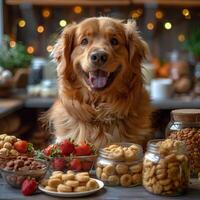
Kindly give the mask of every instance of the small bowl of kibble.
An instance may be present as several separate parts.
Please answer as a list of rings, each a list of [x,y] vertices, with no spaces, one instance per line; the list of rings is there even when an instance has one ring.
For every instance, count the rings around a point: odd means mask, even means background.
[[[33,178],[37,181],[38,181],[42,180],[47,172],[49,166],[47,161],[43,160],[35,159],[31,157],[25,156],[18,156],[15,160],[11,160],[8,162],[7,163],[5,167],[1,169],[1,174],[5,182],[9,185],[15,188],[21,188],[21,186],[24,180],[28,178]]]

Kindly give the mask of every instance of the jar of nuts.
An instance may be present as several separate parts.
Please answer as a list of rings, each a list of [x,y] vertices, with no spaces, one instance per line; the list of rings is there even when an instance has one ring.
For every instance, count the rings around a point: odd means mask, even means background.
[[[97,178],[103,181],[106,185],[111,186],[117,186],[119,185],[125,187],[129,187],[138,185],[142,183],[142,169],[143,151],[142,147],[140,145],[129,143],[121,143],[117,144],[114,144],[102,149],[100,149],[99,156],[96,163],[96,174]]]
[[[166,137],[172,139],[183,141],[186,145],[186,146],[190,160],[191,176],[196,177],[197,177],[197,175],[200,171],[200,109],[180,109],[176,110],[171,111],[171,120],[168,125],[166,131]]]
[[[143,164],[143,185],[147,191],[156,194],[169,196],[173,196],[178,195],[183,193],[187,190],[189,181],[189,168],[188,159],[186,155],[185,146],[184,142],[168,139],[164,140],[149,140],[147,147],[147,151],[145,154]]]

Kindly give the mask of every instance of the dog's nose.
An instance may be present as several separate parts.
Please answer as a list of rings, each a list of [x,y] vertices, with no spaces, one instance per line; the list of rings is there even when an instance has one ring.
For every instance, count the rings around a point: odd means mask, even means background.
[[[102,51],[95,51],[90,54],[90,59],[92,63],[93,64],[97,66],[101,66],[101,65],[105,64],[108,58],[108,54],[106,52]]]

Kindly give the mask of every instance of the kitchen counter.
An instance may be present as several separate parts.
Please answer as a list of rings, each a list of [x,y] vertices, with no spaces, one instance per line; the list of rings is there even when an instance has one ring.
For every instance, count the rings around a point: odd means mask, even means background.
[[[131,188],[111,187],[106,187],[104,188],[100,191],[89,196],[85,197],[77,198],[73,198],[79,200],[79,199],[96,200],[134,200],[132,199],[139,200],[199,200],[200,196],[200,186],[197,180],[193,180],[189,190],[188,193],[184,194],[185,195],[175,197],[171,197],[159,196],[148,193],[142,186],[139,186]],[[32,196],[28,197],[23,196],[20,191],[20,190],[12,188],[5,183],[4,183],[2,179],[0,177],[0,199],[3,200],[36,200],[34,199],[43,200],[50,200],[63,199],[49,196],[44,194],[44,193],[39,192]],[[71,198],[64,198],[67,199],[73,199]]]

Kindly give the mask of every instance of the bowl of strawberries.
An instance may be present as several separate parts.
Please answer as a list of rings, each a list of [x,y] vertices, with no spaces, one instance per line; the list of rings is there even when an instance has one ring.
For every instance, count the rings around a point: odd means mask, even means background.
[[[52,144],[47,147],[43,150],[43,153],[48,160],[50,161],[50,165],[53,171],[61,171],[72,170],[78,172],[85,171],[89,172],[93,167],[97,157],[97,154],[95,149],[94,146],[87,142],[83,142],[79,144],[75,144],[72,140],[66,139],[61,142],[56,144]]]

